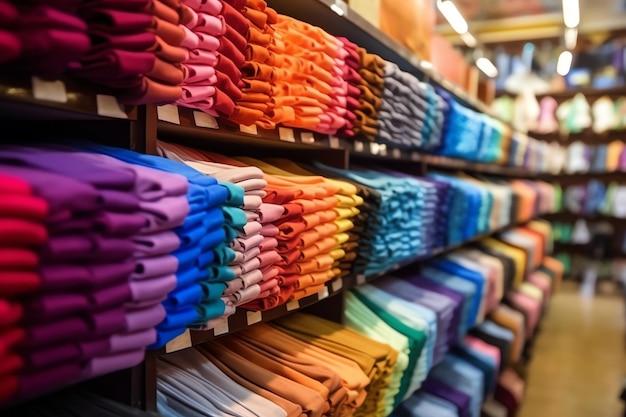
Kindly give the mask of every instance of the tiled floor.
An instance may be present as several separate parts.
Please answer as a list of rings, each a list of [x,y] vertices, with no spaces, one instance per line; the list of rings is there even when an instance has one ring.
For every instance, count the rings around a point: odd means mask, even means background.
[[[566,282],[557,295],[553,298],[549,313],[543,321],[542,330],[535,343],[533,359],[528,370],[528,380],[525,404],[518,417],[622,417],[623,407],[618,398],[626,372],[625,342],[626,338],[624,301],[619,293],[597,294],[592,298],[581,297],[575,284]]]

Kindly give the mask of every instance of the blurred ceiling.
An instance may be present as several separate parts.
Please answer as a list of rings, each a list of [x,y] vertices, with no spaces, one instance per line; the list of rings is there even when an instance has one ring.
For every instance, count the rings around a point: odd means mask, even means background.
[[[564,28],[561,7],[562,0],[453,0],[469,24],[470,31],[481,44],[489,44],[540,39],[558,38],[562,37]],[[626,0],[579,0],[581,20],[578,33],[609,32],[626,28]],[[438,13],[438,21],[437,32],[448,39],[454,44],[460,45],[463,43],[459,36],[453,31],[442,16]]]

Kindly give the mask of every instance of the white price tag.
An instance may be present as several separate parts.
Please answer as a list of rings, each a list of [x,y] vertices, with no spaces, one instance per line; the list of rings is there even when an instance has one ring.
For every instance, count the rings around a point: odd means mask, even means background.
[[[354,151],[357,152],[363,152],[364,148],[364,146],[363,142],[357,141],[355,141],[354,144]]]
[[[340,147],[340,142],[338,137],[334,136],[330,136],[329,139],[330,147],[333,149],[339,149]]]
[[[166,344],[165,349],[166,353],[170,353],[188,348],[192,346],[192,342],[189,328],[184,333],[175,338]]]
[[[116,97],[108,95],[99,94],[96,96],[97,104],[97,110],[99,115],[104,116],[111,117],[115,118],[128,119],[128,116],[124,110],[123,106],[119,103]]]
[[[176,105],[167,104],[169,105],[163,105],[157,107],[158,118],[159,120],[175,124],[180,124],[180,118],[178,108]]]
[[[255,125],[250,125],[248,126],[244,125],[240,125],[240,130],[242,133],[246,133],[254,135],[257,135],[258,133],[257,126]]]
[[[258,323],[262,321],[262,312],[260,311],[247,311],[246,316],[247,314],[247,322],[248,326]]]
[[[206,113],[199,111],[195,111],[193,113],[195,125],[199,127],[203,127],[207,128],[218,129],[219,125],[216,119],[212,116]]]
[[[384,144],[380,144],[379,149],[379,154],[382,156],[387,156],[387,146]]]
[[[313,133],[311,132],[301,132],[300,136],[301,138],[302,143],[305,143],[310,144],[315,143],[315,138]]]
[[[361,285],[366,283],[366,279],[365,275],[361,274],[360,274],[356,276],[356,281],[357,285]]]
[[[58,80],[54,81],[49,81],[33,76],[31,80],[33,95],[36,99],[63,103],[67,103],[68,99],[65,84],[61,81]]]
[[[414,161],[419,161],[420,159],[420,154],[417,152],[411,152],[411,160]]]
[[[374,142],[370,142],[370,147],[369,145],[370,150],[370,153],[374,155],[378,155],[380,149],[380,145],[379,144]]]
[[[402,158],[401,157],[401,151],[397,148],[393,148],[392,151],[392,157],[398,159]]]
[[[229,328],[228,317],[221,317],[217,322],[213,330],[215,336],[223,335],[228,333],[229,332]]]
[[[294,300],[296,301],[292,301],[286,304],[286,307],[287,311],[291,311],[296,310],[300,308],[300,305],[298,300]]]
[[[329,297],[329,291],[328,287],[325,286],[324,289],[319,292],[318,293],[318,300],[322,300]]]
[[[340,291],[343,287],[343,279],[340,278],[334,281],[333,281],[331,285],[333,293]]]
[[[280,127],[279,128],[279,138],[283,141],[290,142],[294,142],[296,141],[294,133],[294,130],[290,128]]]

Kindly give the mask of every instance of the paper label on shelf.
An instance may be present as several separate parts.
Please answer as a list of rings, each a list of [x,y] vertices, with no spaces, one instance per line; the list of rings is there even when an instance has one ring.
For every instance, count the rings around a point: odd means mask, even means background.
[[[356,276],[356,283],[357,285],[361,285],[366,283],[366,279],[365,275],[361,274],[360,274]]]
[[[300,308],[300,304],[298,300],[294,300],[296,301],[292,301],[286,304],[286,307],[287,311],[291,311],[296,310]]]
[[[343,279],[339,278],[332,282],[331,286],[333,292],[337,292],[341,290],[343,287]]]
[[[397,148],[393,148],[391,152],[392,152],[392,157],[398,159],[402,158],[401,157],[401,151]]]
[[[372,142],[370,144],[370,153],[374,155],[378,155],[380,149],[380,145],[378,143]]]
[[[34,99],[63,103],[67,103],[68,99],[66,88],[64,83],[60,80],[50,81],[44,80],[38,77],[32,76],[31,83]]]
[[[300,136],[301,138],[302,143],[305,143],[310,144],[315,143],[315,138],[313,133],[311,132],[301,132]]]
[[[195,111],[193,113],[195,125],[199,127],[218,129],[219,125],[215,117],[203,112],[199,111]]]
[[[168,105],[157,106],[158,119],[167,122],[180,125],[180,118],[179,114],[178,107],[175,105],[168,104]]]
[[[248,311],[246,312],[247,320],[247,325],[249,326],[254,324],[259,323],[262,321],[262,312],[260,311]]]
[[[188,348],[192,346],[191,334],[189,329],[186,329],[185,332],[172,340],[165,345],[165,349],[166,353],[170,353]]]
[[[334,149],[339,149],[340,147],[340,142],[338,137],[334,136],[330,136],[329,139],[329,143],[331,148]]]
[[[354,151],[357,152],[363,152],[364,148],[364,146],[363,142],[358,141],[354,141]]]
[[[280,140],[288,142],[295,142],[296,140],[294,132],[294,130],[290,128],[280,127],[279,128],[279,136]]]
[[[256,125],[250,125],[248,126],[244,125],[240,125],[240,130],[242,133],[246,133],[254,135],[258,135],[258,130]]]
[[[226,334],[229,332],[229,328],[228,317],[221,317],[217,322],[213,330],[215,336]]]
[[[415,161],[419,161],[420,160],[420,156],[418,152],[411,152],[411,160]]]
[[[387,156],[387,146],[384,144],[380,144],[379,147],[379,154],[382,156]]]
[[[324,289],[319,292],[318,293],[318,300],[322,300],[329,297],[329,291],[328,287],[325,286]]]
[[[99,115],[109,117],[125,119],[128,119],[128,116],[124,110],[124,108],[118,101],[116,97],[108,95],[97,94],[96,98],[97,102],[97,111]]]

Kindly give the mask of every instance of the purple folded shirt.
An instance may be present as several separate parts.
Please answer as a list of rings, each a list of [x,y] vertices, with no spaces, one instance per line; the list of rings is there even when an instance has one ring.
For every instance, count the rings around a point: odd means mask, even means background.
[[[159,303],[145,308],[134,310],[127,310],[126,315],[126,321],[125,330],[129,332],[133,332],[154,327],[162,321],[166,317],[166,312],[163,306]]]
[[[449,343],[452,344],[457,340],[457,330],[461,324],[464,296],[448,288],[433,281],[420,277],[413,277],[406,280],[416,286],[424,289],[439,293],[451,299],[455,303],[455,307],[448,334]]]
[[[68,290],[76,288],[100,288],[108,286],[128,280],[130,274],[134,271],[135,265],[134,261],[129,260],[124,262],[119,262],[108,264],[96,264],[84,266],[74,265],[51,265],[42,267],[40,271],[42,282],[42,288],[46,290]]]
[[[110,353],[114,353],[134,350],[139,349],[143,349],[157,341],[157,334],[156,329],[152,328],[146,329],[131,333],[119,334],[115,334],[110,337],[111,350]]]
[[[86,379],[123,369],[132,367],[137,365],[143,361],[145,353],[145,349],[139,349],[137,350],[117,353],[105,356],[94,358],[82,367],[81,379]]]
[[[457,408],[459,413],[459,417],[471,417],[470,410],[470,405],[471,399],[468,395],[433,378],[427,378],[422,385],[421,389],[454,404]]]
[[[40,255],[43,262],[57,263],[85,261],[96,261],[111,262],[122,261],[131,257],[135,248],[133,243],[129,240],[117,238],[107,238],[94,234],[85,234],[83,235],[71,235],[67,236],[51,237],[41,250]]]
[[[131,239],[135,246],[133,256],[137,258],[154,257],[161,255],[165,255],[173,252],[179,248],[181,242],[176,233],[169,231],[165,231],[152,234],[144,234],[136,236]]]
[[[176,257],[169,255],[164,255],[164,256],[145,258],[137,260],[135,270],[130,277],[131,280],[141,280],[166,275],[174,274],[178,268],[178,260]]]

